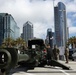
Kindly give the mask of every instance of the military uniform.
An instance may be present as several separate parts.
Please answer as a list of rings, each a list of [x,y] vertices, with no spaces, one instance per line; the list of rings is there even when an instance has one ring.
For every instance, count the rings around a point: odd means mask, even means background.
[[[60,59],[59,58],[59,52],[60,52],[58,48],[54,48],[53,51],[53,58],[56,60]]]
[[[66,63],[68,63],[69,57],[69,50],[66,46],[65,51],[65,55]]]

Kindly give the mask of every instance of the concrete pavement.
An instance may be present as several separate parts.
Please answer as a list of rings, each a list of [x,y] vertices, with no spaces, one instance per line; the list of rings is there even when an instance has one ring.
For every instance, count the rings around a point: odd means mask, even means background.
[[[71,69],[76,71],[76,61],[73,61],[69,60],[69,63],[65,63],[65,61],[63,61],[59,60],[60,63],[62,63],[67,66],[71,67]]]
[[[63,61],[59,60],[59,62],[63,64],[71,67],[71,70],[63,70],[62,68],[58,67],[47,66],[47,65],[44,67],[35,67],[35,69],[33,70],[28,70],[26,73],[26,67],[22,68],[24,67],[20,67],[16,69],[13,69],[10,73],[10,75],[44,75],[42,74],[47,75],[52,75],[50,74],[55,75],[76,75],[76,61],[69,61],[68,65],[67,63],[66,65],[65,61]]]
[[[23,71],[25,70],[24,67],[22,72],[22,70],[20,71],[14,72],[16,73],[12,73],[9,75],[44,75],[42,74],[47,75],[52,75],[50,74],[55,75],[76,75],[76,61],[69,61],[68,65],[67,63],[66,65],[65,61],[63,61],[59,60],[59,62],[63,64],[71,67],[71,70],[64,70],[58,67],[47,66],[43,67],[37,67],[33,70],[28,70],[27,72]]]

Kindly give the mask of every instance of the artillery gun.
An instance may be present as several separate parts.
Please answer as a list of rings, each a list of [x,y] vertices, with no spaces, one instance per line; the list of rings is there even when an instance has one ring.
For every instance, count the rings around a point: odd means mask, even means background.
[[[8,48],[0,49],[0,67],[1,71],[3,74],[4,75],[4,74],[7,75],[8,75],[9,71],[13,68],[14,68],[18,65],[24,66],[28,68],[29,69],[34,69],[34,67],[41,67],[46,65],[55,66],[62,67],[64,69],[69,70],[70,68],[66,66],[61,63],[60,63],[57,61],[53,59],[50,59],[49,63],[47,60],[47,51],[45,46],[44,43],[43,39],[31,39],[33,40],[29,40],[28,43],[28,49],[26,50],[22,50],[24,51],[19,54],[18,55],[18,50],[15,48]]]
[[[24,61],[28,61],[29,60],[29,56],[26,54],[18,54],[17,49],[13,48],[3,48],[5,49],[0,49],[0,67],[2,74],[3,75],[8,75],[9,71],[13,68],[15,68],[15,67],[18,63],[19,62]]]

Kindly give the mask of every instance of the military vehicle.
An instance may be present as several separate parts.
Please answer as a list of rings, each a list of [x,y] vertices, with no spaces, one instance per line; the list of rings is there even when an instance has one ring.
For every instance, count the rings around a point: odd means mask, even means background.
[[[19,65],[27,67],[27,70],[32,69],[34,69],[36,67],[41,67],[46,65],[55,66],[62,67],[64,69],[69,70],[70,68],[64,65],[53,59],[49,59],[51,60],[48,62],[47,57],[47,50],[44,44],[44,43],[43,39],[32,39],[28,41],[28,48],[24,50],[22,50],[22,51],[19,55],[18,53],[18,49],[14,48],[1,48],[0,51],[0,68],[3,75],[8,75],[11,69],[17,67],[15,66],[19,66]]]

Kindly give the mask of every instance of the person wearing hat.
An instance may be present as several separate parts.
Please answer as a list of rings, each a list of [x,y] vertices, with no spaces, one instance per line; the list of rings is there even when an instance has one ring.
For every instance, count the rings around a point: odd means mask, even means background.
[[[66,63],[68,63],[69,59],[69,50],[68,46],[66,46],[64,56],[65,54]]]

